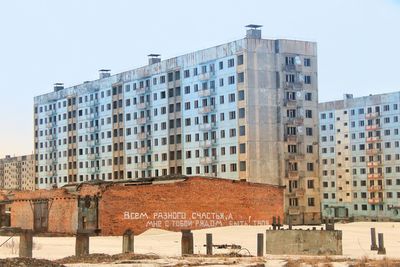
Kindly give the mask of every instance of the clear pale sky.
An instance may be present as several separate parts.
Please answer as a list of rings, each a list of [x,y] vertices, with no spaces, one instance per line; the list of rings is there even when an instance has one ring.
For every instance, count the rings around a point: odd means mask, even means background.
[[[244,24],[262,24],[263,38],[283,38],[309,40],[318,42],[319,69],[319,101],[341,99],[345,92],[359,96],[400,90],[400,0],[336,0],[332,1],[310,0],[249,0],[243,1],[225,0],[181,1],[175,0],[161,1],[105,0],[25,1],[0,1],[0,156],[33,153],[33,96],[51,91],[54,82],[64,82],[66,87],[98,78],[98,69],[109,68],[115,73],[135,68],[147,64],[147,54],[160,53],[164,59],[242,38],[245,33]]]

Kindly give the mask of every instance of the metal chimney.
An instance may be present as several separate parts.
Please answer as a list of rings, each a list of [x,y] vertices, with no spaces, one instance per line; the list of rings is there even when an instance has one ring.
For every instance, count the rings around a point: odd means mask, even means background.
[[[64,89],[64,84],[62,83],[55,83],[54,86],[54,92],[57,92]]]
[[[261,39],[261,31],[262,30],[258,29],[262,27],[262,25],[250,24],[245,26],[246,28],[250,28],[246,31],[246,38],[259,39]]]
[[[111,76],[111,70],[107,69],[100,69],[99,72],[99,79],[101,79],[106,78]]]
[[[150,65],[161,62],[160,54],[149,54],[148,56],[149,58],[148,63],[149,61],[149,65]]]

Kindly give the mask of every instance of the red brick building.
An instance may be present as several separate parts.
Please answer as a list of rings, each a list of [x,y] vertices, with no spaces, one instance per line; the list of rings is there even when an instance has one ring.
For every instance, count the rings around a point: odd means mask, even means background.
[[[100,229],[100,235],[121,235],[126,229],[131,229],[137,234],[141,233],[150,228],[158,228],[175,231],[183,229],[197,229],[235,225],[267,225],[271,223],[273,216],[279,216],[283,219],[284,207],[283,187],[212,178],[196,177],[165,177],[134,181],[125,181],[120,183],[98,182],[87,184],[73,185],[53,190],[40,190],[32,192],[12,192],[2,196],[0,203],[1,211],[11,209],[10,214],[11,226],[34,230],[40,232],[63,234],[74,234],[79,229]]]

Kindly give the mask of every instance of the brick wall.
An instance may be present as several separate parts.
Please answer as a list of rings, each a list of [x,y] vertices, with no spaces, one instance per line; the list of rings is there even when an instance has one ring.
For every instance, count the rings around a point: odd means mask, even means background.
[[[233,182],[228,180],[205,178],[191,178],[185,181],[174,183],[127,187],[114,186],[107,189],[102,195],[99,208],[101,232],[105,235],[121,235],[126,229],[130,228],[136,233],[140,233],[151,227],[177,231],[184,229],[198,229],[212,227],[235,225],[251,225],[270,224],[274,215],[283,218],[283,189],[279,187],[241,182]]]
[[[261,225],[271,223],[273,215],[283,217],[284,209],[283,187],[281,187],[219,179],[195,177],[179,181],[170,181],[143,185],[125,186],[121,184],[82,185],[77,192],[69,193],[66,189],[48,190],[40,190],[32,192],[17,192],[12,197],[11,226],[33,229],[33,202],[42,199],[48,199],[49,210],[48,231],[54,233],[63,233],[72,234],[76,232],[78,220],[77,196],[99,196],[99,225],[102,235],[121,235],[127,229],[132,229],[137,235],[150,228],[160,228],[175,231],[183,229],[196,229],[234,225]]]

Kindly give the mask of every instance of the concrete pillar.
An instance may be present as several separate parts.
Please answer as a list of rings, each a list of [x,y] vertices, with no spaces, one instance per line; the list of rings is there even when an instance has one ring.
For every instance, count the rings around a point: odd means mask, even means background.
[[[375,228],[372,228],[370,229],[371,233],[371,245],[370,249],[373,250],[378,250],[378,247],[376,243],[376,233]]]
[[[206,253],[207,255],[211,255],[214,253],[212,252],[213,246],[212,239],[212,235],[211,233],[207,233],[206,236]]]
[[[257,256],[259,257],[263,257],[264,253],[264,240],[263,236],[264,237],[263,233],[258,233],[257,236]]]
[[[123,236],[122,253],[133,253],[134,251],[134,232],[129,229],[124,232]]]
[[[288,217],[289,230],[292,230],[292,218],[290,214]]]
[[[21,257],[32,258],[33,238],[33,231],[31,230],[22,230],[22,231],[20,234],[19,253],[19,257]]]
[[[280,216],[278,216],[278,223],[277,224],[278,230],[280,230],[281,224]]]
[[[182,234],[181,245],[181,250],[182,256],[185,255],[193,255],[194,248],[193,241],[193,233],[191,233],[191,230],[181,230]]]
[[[89,234],[85,233],[77,233],[76,235],[75,252],[75,256],[78,256],[89,255]]]
[[[383,233],[378,233],[378,254],[385,255],[386,255],[386,250],[384,246],[384,238]]]
[[[274,215],[273,220],[273,224],[272,222],[273,230],[276,230],[276,218]]]

